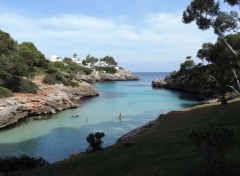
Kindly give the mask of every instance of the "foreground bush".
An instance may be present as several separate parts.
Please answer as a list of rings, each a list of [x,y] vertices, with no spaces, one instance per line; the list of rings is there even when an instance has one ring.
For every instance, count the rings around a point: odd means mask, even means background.
[[[10,90],[6,88],[0,86],[0,98],[9,97],[13,96],[13,92]]]
[[[42,167],[47,165],[49,164],[47,161],[40,157],[38,158],[33,158],[25,155],[23,156],[18,157],[14,156],[10,157],[0,158],[0,172],[5,173],[7,173],[21,171],[38,167]]]
[[[215,126],[209,125],[211,126],[202,126],[197,128],[193,130],[189,133],[189,137],[191,138],[203,157],[204,167],[204,175],[209,176],[220,176],[224,175],[225,171],[225,165],[226,155],[232,143],[233,136],[234,132],[232,128],[228,127],[223,127]]]
[[[98,151],[102,149],[101,145],[103,144],[102,138],[106,135],[102,132],[97,132],[94,134],[95,133],[90,133],[86,139],[86,140],[89,144],[89,146],[87,150],[87,152],[96,151]]]

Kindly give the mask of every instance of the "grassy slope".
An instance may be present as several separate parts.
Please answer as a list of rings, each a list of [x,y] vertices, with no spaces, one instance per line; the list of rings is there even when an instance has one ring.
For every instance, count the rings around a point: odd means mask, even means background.
[[[121,144],[117,144],[102,151],[77,157],[73,159],[60,162],[45,168],[37,169],[28,175],[61,176],[80,175],[89,176],[120,176],[124,175],[139,176],[157,176],[182,176],[199,175],[201,168],[201,158],[197,150],[187,136],[189,131],[190,130],[198,125],[212,123],[222,125],[235,126],[235,131],[234,144],[228,156],[228,169],[231,176],[240,175],[240,121],[240,101],[225,105],[227,106],[215,105],[207,106],[203,108],[201,107],[192,108],[181,111],[171,112],[159,120],[159,124],[153,129],[146,133],[133,139],[137,143],[133,147],[127,148]]]

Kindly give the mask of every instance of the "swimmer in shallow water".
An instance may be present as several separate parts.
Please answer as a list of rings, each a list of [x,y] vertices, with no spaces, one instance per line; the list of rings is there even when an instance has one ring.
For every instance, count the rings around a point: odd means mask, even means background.
[[[118,117],[121,122],[122,119],[122,114],[120,112]]]

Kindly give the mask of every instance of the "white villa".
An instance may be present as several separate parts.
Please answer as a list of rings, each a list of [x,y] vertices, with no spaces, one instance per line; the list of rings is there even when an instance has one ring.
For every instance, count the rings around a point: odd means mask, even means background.
[[[108,64],[104,61],[102,61],[98,60],[97,64],[96,62],[94,66],[107,67],[110,65]]]
[[[49,60],[53,62],[58,61],[62,61],[63,60],[62,57],[55,55],[51,55],[51,58]]]
[[[83,59],[81,59],[78,57],[73,58],[75,57],[70,58],[74,61],[73,62],[77,63],[81,65],[82,65],[82,63]]]
[[[111,66],[107,63],[105,62],[107,61],[103,61],[97,60],[99,61],[93,64],[89,63],[86,63],[88,64],[84,67],[89,67],[89,68],[94,66],[101,67],[107,67]],[[51,55],[50,59],[49,60],[53,62],[59,61],[62,62],[63,60],[64,59],[60,56],[55,55]],[[72,61],[82,66],[83,66],[82,63],[84,59],[80,59],[79,57],[71,57]]]

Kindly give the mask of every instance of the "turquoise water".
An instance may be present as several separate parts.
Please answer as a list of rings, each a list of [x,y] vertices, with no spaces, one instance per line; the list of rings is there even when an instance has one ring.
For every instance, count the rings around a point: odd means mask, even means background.
[[[163,77],[168,73],[139,73],[143,80],[138,81],[116,82],[109,82],[93,84],[99,92],[101,96],[89,99],[82,100],[79,108],[63,111],[53,116],[53,119],[37,121],[32,118],[29,118],[16,125],[16,127],[1,131],[0,134],[0,156],[13,155],[21,155],[25,154],[36,157],[41,156],[43,157],[51,163],[56,161],[68,158],[70,154],[79,151],[85,151],[87,147],[87,144],[85,140],[87,135],[92,132],[103,131],[106,135],[104,142],[104,146],[108,146],[114,144],[119,137],[131,130],[142,125],[147,122],[156,119],[159,114],[166,113],[172,110],[176,110],[191,106],[197,103],[197,100],[182,98],[187,96],[179,92],[160,89],[153,89],[151,86],[151,81],[157,77]],[[79,118],[72,118],[72,114],[79,114]],[[119,113],[123,114],[121,122],[118,117]]]

